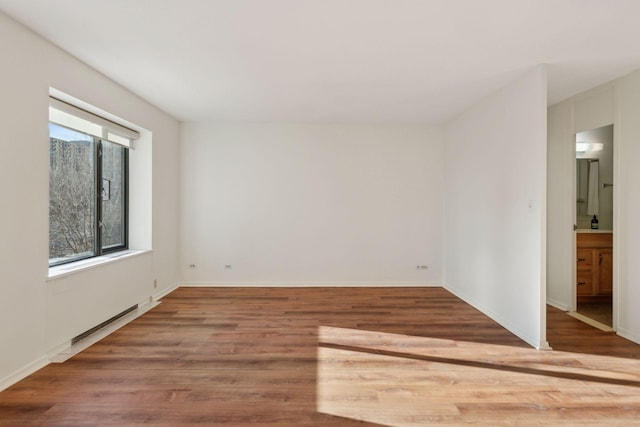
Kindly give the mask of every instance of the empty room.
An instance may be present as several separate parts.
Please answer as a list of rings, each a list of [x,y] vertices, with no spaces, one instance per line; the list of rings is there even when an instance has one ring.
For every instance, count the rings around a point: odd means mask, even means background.
[[[640,425],[640,225],[635,212],[640,210],[640,168],[632,165],[640,149],[640,3],[636,0],[55,0],[0,0],[0,115],[2,122],[0,169],[0,426],[262,425],[277,426]]]

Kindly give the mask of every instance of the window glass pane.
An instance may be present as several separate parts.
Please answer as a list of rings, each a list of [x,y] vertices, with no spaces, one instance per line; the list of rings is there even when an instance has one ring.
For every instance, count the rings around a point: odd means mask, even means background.
[[[95,255],[95,214],[96,210],[95,179],[95,144],[91,136],[50,123],[50,154],[49,255],[50,265]]]
[[[125,245],[125,217],[126,213],[125,206],[125,157],[126,149],[120,145],[104,141],[102,143],[102,180],[101,184],[102,216],[101,220],[102,228],[102,248],[107,249],[115,247],[121,247]]]

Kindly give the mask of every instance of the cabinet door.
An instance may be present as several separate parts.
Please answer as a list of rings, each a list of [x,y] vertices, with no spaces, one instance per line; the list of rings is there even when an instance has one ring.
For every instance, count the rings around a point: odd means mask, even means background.
[[[592,275],[592,271],[591,270],[587,271],[577,271],[577,296],[588,296],[594,294],[594,287]]]
[[[591,270],[593,258],[593,250],[590,248],[577,248],[577,271],[584,271]]]
[[[600,249],[598,252],[598,288],[597,293],[600,295],[612,295],[612,249]]]

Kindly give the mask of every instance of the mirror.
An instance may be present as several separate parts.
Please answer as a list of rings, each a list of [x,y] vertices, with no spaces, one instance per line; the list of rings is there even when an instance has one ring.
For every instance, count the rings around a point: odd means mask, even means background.
[[[595,214],[598,221],[598,229],[612,231],[613,224],[613,124],[582,132],[576,134],[576,222],[578,230],[591,229],[592,220]]]

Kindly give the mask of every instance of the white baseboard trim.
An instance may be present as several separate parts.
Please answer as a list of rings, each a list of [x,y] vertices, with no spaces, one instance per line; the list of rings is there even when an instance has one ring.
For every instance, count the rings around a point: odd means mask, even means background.
[[[275,282],[267,281],[189,281],[180,283],[179,287],[442,287],[442,283],[430,282],[398,282],[376,281],[339,281],[334,282],[310,281]]]
[[[139,303],[138,309],[126,315],[92,335],[72,346],[70,340],[60,344],[51,349],[43,356],[26,366],[0,380],[0,391],[4,390],[51,363],[61,363],[105,337],[148,311],[159,304],[158,300],[179,287],[180,283],[176,283],[152,296],[149,300],[145,300]]]
[[[492,319],[496,322],[521,339],[533,347],[539,350],[551,350],[550,344],[546,341],[540,342],[522,331],[506,319],[491,310],[476,303],[462,292],[445,284],[444,289],[450,292]]]
[[[161,302],[153,301],[146,301],[139,304],[139,308],[125,315],[91,335],[73,345],[68,342],[69,346],[60,345],[48,352],[49,360],[53,363],[61,363],[65,361],[79,353],[142,315],[156,306]]]
[[[563,303],[553,299],[547,299],[547,304],[552,306],[562,311],[566,311],[564,312],[570,311],[570,307],[567,305]]]
[[[180,287],[180,283],[176,282],[168,287],[168,288],[164,289],[153,295],[153,299],[154,301],[158,301],[167,295],[175,290]]]
[[[616,333],[620,336],[635,343],[640,344],[640,334],[629,331],[627,329],[618,327]]]
[[[0,380],[0,392],[15,384],[25,378],[41,369],[46,366],[50,363],[49,359],[44,355],[37,360],[7,376],[1,379]]]

